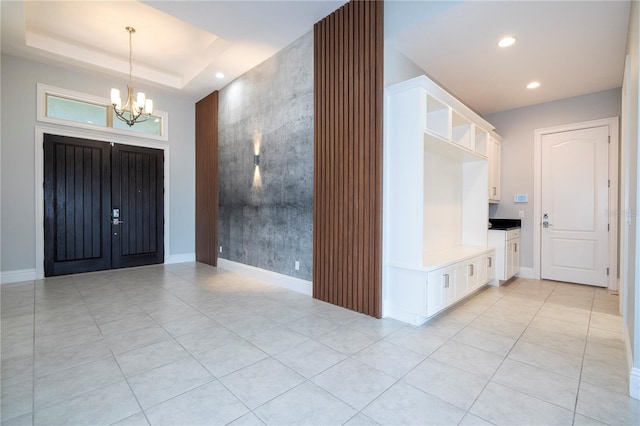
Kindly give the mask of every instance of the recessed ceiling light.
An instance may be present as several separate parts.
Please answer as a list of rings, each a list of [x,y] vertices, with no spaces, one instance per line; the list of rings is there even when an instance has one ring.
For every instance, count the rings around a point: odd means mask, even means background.
[[[541,86],[541,83],[536,81],[532,81],[525,87],[528,89],[533,89],[537,88]]]
[[[221,72],[217,72],[215,75],[217,78],[222,79],[225,77],[223,73]]]
[[[516,42],[516,39],[514,37],[510,36],[505,36],[499,41],[498,46],[502,48],[508,47],[512,45]]]

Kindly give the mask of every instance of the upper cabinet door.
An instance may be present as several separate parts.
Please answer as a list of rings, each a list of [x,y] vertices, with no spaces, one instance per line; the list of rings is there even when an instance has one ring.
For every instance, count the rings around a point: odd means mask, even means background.
[[[489,163],[488,183],[489,201],[491,203],[499,203],[501,198],[500,183],[501,153],[501,142],[493,137],[489,137],[489,155],[488,159]]]

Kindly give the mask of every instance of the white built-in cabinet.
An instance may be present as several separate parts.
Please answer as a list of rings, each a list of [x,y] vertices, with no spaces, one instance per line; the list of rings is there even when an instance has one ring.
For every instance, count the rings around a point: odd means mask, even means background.
[[[488,162],[489,172],[488,180],[489,202],[492,203],[499,203],[501,195],[500,187],[501,153],[501,137],[494,133],[489,134]]]
[[[489,245],[495,247],[496,253],[496,267],[495,278],[499,281],[504,281],[508,280],[519,272],[520,266],[520,229],[498,230],[489,230]]]
[[[429,318],[493,280],[495,251],[487,245],[488,203],[488,155],[494,135],[492,126],[424,75],[389,87],[385,91],[383,219],[383,315],[416,325],[423,323]]]

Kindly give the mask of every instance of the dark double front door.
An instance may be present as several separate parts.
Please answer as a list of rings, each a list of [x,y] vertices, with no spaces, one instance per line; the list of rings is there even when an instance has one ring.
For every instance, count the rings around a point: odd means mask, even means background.
[[[50,276],[161,263],[164,261],[164,154],[162,150],[114,144],[103,142],[46,134],[44,140],[44,263],[45,276]]]

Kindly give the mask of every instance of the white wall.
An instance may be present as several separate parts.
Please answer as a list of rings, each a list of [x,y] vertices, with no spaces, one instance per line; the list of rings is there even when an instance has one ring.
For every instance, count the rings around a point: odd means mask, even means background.
[[[486,115],[484,118],[496,127],[496,132],[504,138],[502,144],[501,185],[501,203],[490,207],[490,218],[517,218],[520,210],[524,211],[525,216],[522,220],[521,241],[521,266],[525,268],[533,268],[533,255],[534,231],[533,216],[534,176],[534,133],[535,129],[616,116],[620,116],[621,106],[621,89],[614,89],[595,93]],[[514,194],[527,194],[529,202],[525,204],[513,203]]]
[[[36,86],[38,82],[62,88],[108,98],[110,88],[115,86],[125,91],[126,75],[120,78],[106,77],[96,73],[61,68],[7,55],[1,55],[1,108],[3,113],[1,119],[1,225],[1,262],[2,272],[35,269],[35,198],[34,193],[35,171],[34,130],[36,123]],[[193,254],[195,249],[195,105],[193,100],[173,95],[156,88],[137,84],[136,88],[148,94],[157,109],[167,111],[169,115],[170,175],[169,191],[170,195],[170,238],[165,257],[177,254]]]
[[[638,226],[640,206],[638,206],[640,185],[638,170],[638,149],[639,98],[640,74],[639,67],[640,45],[640,4],[632,1],[627,43],[627,54],[629,58],[629,71],[625,76],[626,85],[625,106],[622,122],[621,172],[622,179],[621,210],[629,220],[621,227],[627,241],[628,251],[627,256],[623,256],[623,260],[627,258],[627,263],[621,265],[622,301],[626,336],[632,369],[630,377],[630,395],[640,400],[640,327],[637,321],[637,313],[640,306],[640,291],[638,291],[638,279],[640,264],[637,255],[639,249]]]
[[[417,65],[400,52],[385,42],[384,51],[384,87],[386,87],[421,75],[425,75],[425,72]]]

